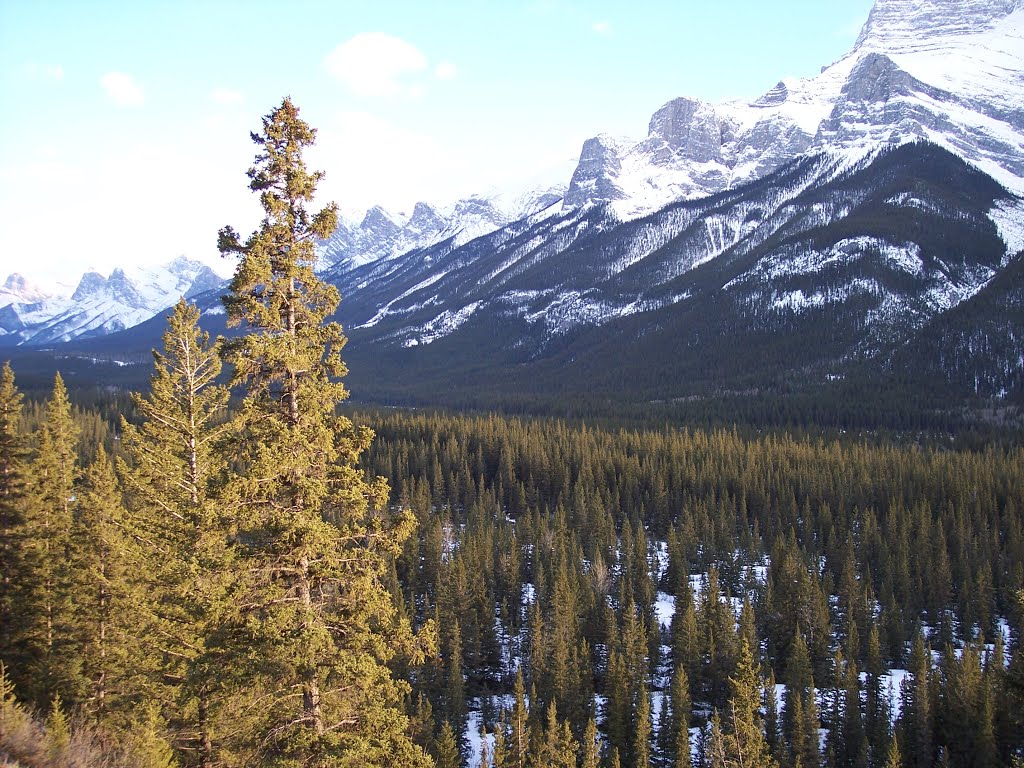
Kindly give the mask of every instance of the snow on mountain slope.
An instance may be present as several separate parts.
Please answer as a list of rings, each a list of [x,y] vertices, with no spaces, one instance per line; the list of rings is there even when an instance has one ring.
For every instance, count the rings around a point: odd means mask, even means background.
[[[202,263],[181,257],[162,267],[135,267],[129,270],[115,269],[107,278],[94,271],[84,274],[71,297],[45,297],[36,302],[15,301],[0,309],[0,330],[5,344],[43,344],[102,334],[134,326],[173,304],[181,296],[190,297],[221,285],[223,280]]]
[[[646,138],[637,142],[601,136],[586,141],[564,202],[568,206],[607,201],[623,220],[643,215],[680,198],[696,198],[728,189],[766,174],[808,151],[865,151],[879,146],[925,138],[964,157],[1014,191],[1024,192],[1024,1],[1012,0],[878,0],[852,51],[811,79],[784,79],[756,101],[710,104],[685,97],[668,102],[652,116]]]
[[[1006,193],[991,179],[941,148],[921,142],[894,149],[815,151],[759,180],[708,197],[678,202],[645,217],[622,221],[600,205],[587,205],[521,221],[460,248],[429,248],[339,275],[346,326],[384,345],[417,349],[489,323],[512,329],[507,346],[540,355],[559,339],[615,321],[657,313],[682,312],[695,302],[729,303],[749,318],[804,317],[808,311],[825,311],[834,316],[855,317],[856,336],[842,354],[873,356],[892,339],[918,332],[927,322],[978,294],[1010,258],[1002,241],[1017,242],[1023,201]]]
[[[516,195],[498,192],[465,198],[444,209],[422,202],[417,202],[411,215],[390,212],[379,206],[371,207],[360,222],[341,220],[336,233],[319,245],[321,271],[352,268],[401,255],[413,250],[450,241],[454,248],[492,232],[514,221],[552,207],[562,199],[564,188],[556,187],[549,189],[535,189]]]
[[[53,294],[29,282],[21,275],[17,273],[11,273],[0,287],[0,308],[13,304],[32,304],[39,303],[54,297]]]

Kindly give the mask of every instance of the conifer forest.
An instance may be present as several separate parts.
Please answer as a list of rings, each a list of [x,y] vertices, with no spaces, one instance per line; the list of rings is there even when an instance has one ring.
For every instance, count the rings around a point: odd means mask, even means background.
[[[263,221],[251,236],[222,228],[218,247],[238,264],[224,303],[232,333],[216,340],[201,329],[199,311],[183,299],[171,310],[146,391],[90,399],[57,376],[48,398],[29,399],[5,364],[0,394],[0,766],[156,768],[421,766],[485,768],[901,768],[1023,766],[1024,756],[1024,448],[1015,436],[967,445],[940,435],[786,431],[608,417],[595,422],[491,413],[347,407],[343,329],[328,320],[340,301],[336,288],[317,279],[315,244],[336,228],[336,207],[311,210],[320,172],[307,169],[302,155],[316,137],[287,98],[263,119],[249,181],[263,208]]]

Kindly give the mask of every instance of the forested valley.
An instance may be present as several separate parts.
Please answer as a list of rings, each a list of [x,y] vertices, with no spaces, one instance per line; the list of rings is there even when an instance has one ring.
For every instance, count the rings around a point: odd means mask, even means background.
[[[155,768],[398,766],[494,768],[837,768],[1020,767],[1024,759],[1024,451],[1015,437],[958,446],[946,436],[800,433],[605,419],[598,423],[489,414],[346,409],[341,327],[327,321],[340,300],[336,289],[316,278],[314,244],[336,228],[336,207],[306,211],[322,173],[307,171],[300,154],[316,136],[288,99],[264,118],[249,186],[259,194],[266,218],[248,239],[225,226],[218,247],[240,262],[223,304],[235,336],[213,339],[201,330],[199,309],[183,300],[173,307],[146,392],[93,399],[56,378],[47,398],[26,399],[7,364],[0,377],[0,760],[5,766]]]
[[[388,662],[395,679],[406,682],[400,698],[409,740],[441,765],[545,766],[762,764],[843,766],[1008,765],[1020,758],[1024,661],[1020,648],[1020,591],[1024,582],[1024,455],[1020,449],[954,450],[947,447],[663,427],[649,430],[478,415],[371,412],[351,415],[377,432],[361,462],[366,478],[387,477],[392,512],[411,511],[417,525],[378,576],[414,639]],[[10,740],[18,711],[46,721],[31,737],[52,748],[74,736],[110,753],[116,743],[125,765],[202,765],[197,743],[198,703],[185,705],[182,666],[199,665],[154,636],[160,617],[146,548],[124,541],[140,537],[128,458],[137,428],[70,405],[60,383],[49,401],[18,409],[13,377],[7,372],[3,389],[5,467],[18,465],[12,446],[23,446],[23,462],[4,487],[4,733]],[[228,672],[250,648],[220,645],[211,679],[210,765],[253,764],[233,738],[251,731],[238,709],[246,694]]]

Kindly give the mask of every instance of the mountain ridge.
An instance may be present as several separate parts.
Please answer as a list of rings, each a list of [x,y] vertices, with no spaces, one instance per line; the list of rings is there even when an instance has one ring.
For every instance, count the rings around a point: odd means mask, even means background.
[[[722,392],[790,392],[865,385],[863,392],[893,389],[895,379],[957,400],[984,398],[1024,405],[1024,360],[1012,352],[1024,329],[1010,275],[1017,275],[1024,241],[1024,113],[1013,99],[1024,92],[1024,61],[1009,55],[1024,36],[1024,8],[1019,1],[970,0],[980,19],[967,35],[948,0],[933,0],[903,14],[906,0],[878,0],[853,50],[812,79],[783,80],[755,101],[710,105],[685,97],[669,101],[653,114],[646,139],[635,142],[599,136],[585,142],[569,188],[528,195],[516,214],[484,195],[469,198],[446,210],[419,202],[407,216],[372,207],[358,223],[346,222],[321,247],[321,276],[337,286],[344,299],[336,318],[347,328],[351,384],[390,402],[427,403],[555,396],[637,402],[675,402]],[[79,360],[145,361],[162,325],[158,318],[131,330],[62,347]],[[214,334],[226,330],[216,290],[197,298],[205,326]]]
[[[972,0],[966,4],[943,0],[915,3],[904,0],[877,0],[852,50],[812,78],[786,78],[754,101],[733,100],[714,104],[686,97],[670,100],[653,114],[646,139],[631,142],[600,135],[586,142],[566,197],[567,206],[598,202],[611,203],[621,218],[641,216],[681,197],[700,197],[755,179],[808,151],[830,150],[856,152],[881,144],[927,139],[961,154],[1017,192],[1024,191],[1024,71],[1020,51],[1024,49],[1024,5],[1018,0]]]

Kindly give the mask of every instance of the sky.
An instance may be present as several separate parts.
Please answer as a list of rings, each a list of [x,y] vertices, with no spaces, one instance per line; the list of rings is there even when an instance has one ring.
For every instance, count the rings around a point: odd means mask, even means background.
[[[445,205],[461,197],[568,183],[584,140],[600,133],[642,139],[652,113],[672,98],[687,96],[712,101],[755,98],[785,77],[811,77],[849,51],[870,9],[872,0],[632,0],[432,0],[175,0],[0,0],[0,281],[15,270],[40,285],[74,284],[85,270],[167,262],[181,255],[201,259],[226,276],[234,266],[216,255],[216,231],[229,223],[245,235],[258,225],[261,209],[244,176],[256,152],[248,134],[260,129],[260,120],[288,95],[319,134],[306,163],[326,172],[316,203],[335,201],[351,219],[377,203],[396,213],[410,211],[417,199]]]

